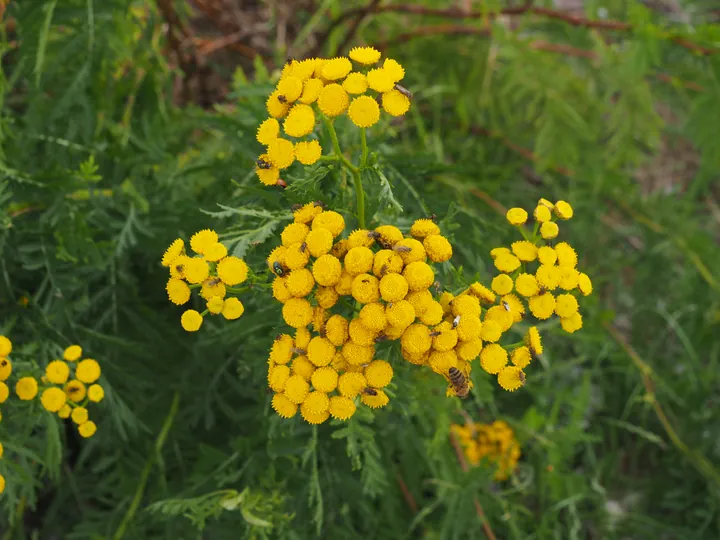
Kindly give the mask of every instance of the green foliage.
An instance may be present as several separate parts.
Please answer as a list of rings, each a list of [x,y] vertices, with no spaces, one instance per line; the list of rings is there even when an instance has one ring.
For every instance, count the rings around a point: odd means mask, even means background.
[[[701,54],[678,43],[684,40],[717,52],[720,27],[703,2],[682,2],[683,25],[635,1],[585,2],[585,16],[628,22],[631,30],[592,29],[532,13],[506,20],[450,19],[479,31],[457,35],[427,33],[388,50],[407,69],[403,84],[414,92],[413,106],[404,121],[382,124],[370,131],[370,167],[363,176],[369,225],[387,221],[407,228],[416,218],[435,213],[456,250],[452,265],[442,266],[442,280],[450,290],[493,275],[487,252],[511,239],[500,208],[531,207],[539,197],[570,200],[577,215],[560,233],[575,246],[597,289],[584,306],[585,328],[569,337],[553,323],[541,325],[547,351],[528,371],[528,385],[513,394],[505,393],[478,369],[473,375],[475,390],[466,402],[446,398],[437,376],[401,363],[396,349],[380,349],[397,366],[390,405],[379,411],[360,410],[350,422],[316,426],[274,418],[265,392],[267,348],[283,322],[276,304],[270,303],[264,261],[296,203],[323,199],[356,225],[352,178],[332,161],[287,176],[288,190],[262,187],[253,174],[256,126],[265,116],[265,100],[280,72],[257,57],[251,70],[235,70],[226,102],[210,108],[174,103],[174,86],[183,76],[166,53],[165,21],[155,2],[122,0],[38,0],[10,3],[3,22],[0,141],[0,333],[12,337],[16,372],[44,366],[76,342],[102,364],[107,396],[96,412],[97,435],[85,441],[72,426],[10,398],[2,407],[0,471],[8,482],[0,501],[0,529],[4,539],[59,537],[66,538],[480,538],[482,534],[473,499],[477,497],[497,538],[717,538],[720,534],[717,473],[720,296],[719,205],[720,54]],[[168,243],[208,226],[220,231],[230,252],[246,259],[254,274],[244,316],[234,323],[207,321],[197,335],[181,331],[179,309],[167,302],[159,260]],[[506,419],[517,433],[524,457],[512,480],[498,484],[483,466],[463,472],[447,436],[450,424],[464,422],[463,412],[478,421]],[[420,25],[438,25],[437,17],[388,12],[370,15],[359,25],[353,43],[377,43]],[[301,55],[306,38],[325,26],[325,9],[336,15],[359,4],[327,1],[314,13],[297,13],[304,24],[288,50]],[[321,54],[333,56],[349,29],[347,23],[332,30]],[[361,147],[356,132],[339,128],[342,148],[356,155]],[[508,4],[483,3],[487,16]],[[433,1],[426,5],[443,9],[458,3]],[[560,53],[547,44],[573,47]]]

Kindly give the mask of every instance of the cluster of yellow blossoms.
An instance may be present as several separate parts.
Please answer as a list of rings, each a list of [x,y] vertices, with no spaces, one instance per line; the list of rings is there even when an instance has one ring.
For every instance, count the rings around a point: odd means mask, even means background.
[[[294,337],[284,334],[277,337],[270,352],[268,378],[270,387],[274,392],[273,407],[280,416],[288,418],[295,415],[299,406],[302,417],[311,424],[321,423],[331,416],[343,420],[350,418],[356,410],[355,397],[371,408],[384,407],[390,400],[383,389],[392,379],[393,369],[387,361],[375,358],[375,345],[383,341],[400,339],[413,343],[416,316],[426,324],[437,325],[442,321],[443,309],[429,291],[435,280],[435,273],[428,262],[444,262],[452,256],[452,248],[431,219],[416,220],[407,238],[396,226],[383,225],[371,230],[354,230],[346,240],[338,238],[345,228],[344,218],[336,212],[324,210],[320,203],[310,203],[294,211],[294,220],[281,234],[282,245],[272,251],[266,262],[276,275],[273,284],[273,296],[283,304],[282,314],[286,324],[296,329]],[[349,316],[330,312],[333,307]]]
[[[380,108],[392,116],[403,116],[410,107],[409,91],[398,85],[405,73],[401,65],[389,57],[377,68],[381,53],[372,47],[356,47],[350,51],[349,56],[329,59],[315,58],[298,61],[294,60],[285,65],[275,90],[266,101],[269,118],[262,122],[257,131],[257,140],[266,147],[266,152],[258,157],[256,172],[261,182],[266,185],[276,185],[279,180],[280,170],[290,167],[296,160],[305,165],[312,165],[320,159],[322,152],[320,142],[311,135],[315,128],[317,110],[329,120],[346,114],[355,125],[361,128],[371,127],[380,120]],[[279,119],[283,120],[282,128],[287,138],[281,137]]]
[[[248,274],[248,267],[244,260],[228,255],[226,247],[219,242],[217,232],[207,229],[196,233],[191,237],[190,247],[198,256],[190,256],[186,254],[184,241],[179,238],[173,241],[162,257],[162,265],[169,268],[170,276],[166,286],[167,293],[171,302],[177,305],[186,304],[190,299],[192,289],[199,289],[199,293],[206,305],[206,309],[201,313],[193,309],[186,310],[181,317],[182,327],[189,332],[198,331],[204,321],[203,317],[209,313],[214,315],[221,314],[225,319],[232,320],[238,319],[244,313],[244,306],[237,297],[226,298],[228,293],[238,293],[243,291],[232,287],[246,281]]]
[[[503,421],[496,421],[491,424],[472,423],[464,425],[454,425],[450,428],[460,441],[466,457],[474,467],[479,465],[482,459],[486,458],[489,465],[497,469],[493,477],[498,481],[506,480],[515,469],[521,453],[519,443],[515,438],[513,430]]]
[[[97,382],[102,372],[97,361],[89,358],[81,360],[82,350],[78,345],[71,345],[64,351],[63,360],[54,360],[47,365],[40,385],[33,375],[25,375],[17,379],[14,390],[21,401],[32,401],[41,390],[40,401],[42,407],[64,419],[70,418],[78,427],[79,434],[83,437],[91,437],[97,430],[96,424],[90,420],[87,406],[88,402],[100,402],[104,397],[104,389]],[[4,403],[9,398],[10,392],[7,382],[13,371],[13,364],[9,357],[12,351],[12,342],[6,336],[0,336],[0,403]],[[0,474],[0,493],[5,489],[5,478]],[[3,454],[3,447],[0,442],[0,459]],[[71,366],[75,367],[71,378]]]

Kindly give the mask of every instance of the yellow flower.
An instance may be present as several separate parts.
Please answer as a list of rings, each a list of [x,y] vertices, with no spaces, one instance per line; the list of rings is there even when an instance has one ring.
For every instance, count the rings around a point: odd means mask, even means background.
[[[259,156],[257,161],[265,164],[265,167],[269,166],[269,168],[263,168],[257,166],[255,171],[261,183],[268,186],[272,186],[276,185],[280,175],[279,170],[271,161],[267,153]]]
[[[410,109],[410,102],[409,98],[398,90],[393,89],[387,92],[382,93],[381,100],[383,109],[389,114],[395,117],[402,116]]]
[[[244,306],[238,298],[232,297],[225,299],[221,312],[224,318],[228,320],[235,320],[239,318],[244,312]]]
[[[332,392],[337,388],[338,382],[338,374],[336,370],[328,365],[324,367],[320,367],[314,371],[311,377],[311,382],[315,390],[326,393]]]
[[[476,282],[469,287],[468,292],[471,295],[487,303],[494,303],[496,299],[496,295],[489,289],[480,283]]]
[[[365,377],[362,373],[354,372],[347,372],[340,375],[338,382],[338,392],[345,397],[351,399],[357,396],[363,389],[367,387],[367,382]]]
[[[519,259],[514,255],[508,255],[504,254],[499,256],[494,259],[494,264],[496,268],[502,272],[509,273],[514,271],[520,267],[521,263]]]
[[[328,419],[330,415],[328,410],[318,413],[313,411],[307,406],[303,403],[300,408],[303,419],[312,425],[318,425],[322,423]]]
[[[532,356],[529,348],[525,346],[521,346],[513,350],[510,356],[511,362],[516,366],[521,369],[525,368],[530,364]]]
[[[318,140],[312,140],[310,141],[301,141],[295,144],[295,158],[301,163],[305,165],[311,165],[315,163],[321,158],[322,148]]]
[[[93,383],[101,376],[101,370],[98,362],[93,359],[84,359],[76,367],[75,377],[79,380],[85,383]]]
[[[313,131],[315,124],[315,115],[313,109],[310,105],[302,104],[295,104],[290,110],[284,121],[283,128],[286,134],[292,137],[301,137],[307,135]]]
[[[396,253],[389,249],[384,249],[377,252],[374,257],[373,264],[373,272],[377,277],[381,278],[388,274],[397,274],[401,273],[404,265],[402,258]]]
[[[546,222],[541,224],[540,230],[541,236],[545,239],[553,239],[557,237],[559,233],[559,227],[556,223],[552,222]]]
[[[334,237],[336,237],[344,230],[345,226],[344,218],[338,213],[334,211],[324,211],[314,218],[312,225],[312,229],[323,228],[329,230]]]
[[[32,377],[21,377],[17,382],[15,388],[16,393],[21,400],[26,401],[32,400],[36,395],[38,391],[38,385],[36,380]]]
[[[394,245],[392,250],[399,254],[405,264],[409,264],[413,262],[426,260],[426,252],[422,243],[413,238],[405,238]]]
[[[268,98],[266,101],[266,107],[268,112],[271,117],[278,118],[284,117],[289,109],[290,105],[289,101],[283,96],[283,101],[279,101],[282,94],[276,89]]]
[[[537,328],[533,326],[529,328],[528,333],[525,338],[526,345],[527,345],[533,356],[537,356],[543,353],[543,349],[542,344],[541,337]]]
[[[316,78],[312,78],[305,81],[303,91],[301,96],[298,101],[304,104],[310,104],[314,103],[317,99],[324,85],[323,81]]]
[[[374,332],[381,332],[387,325],[387,319],[385,313],[385,306],[380,303],[376,302],[367,304],[360,310],[359,318],[363,325],[371,331]],[[382,281],[381,283],[381,291],[382,289]]]
[[[558,266],[559,287],[567,291],[570,291],[577,288],[579,280],[579,273],[574,267],[566,266]]]
[[[409,291],[417,291],[429,288],[433,283],[435,279],[435,275],[433,270],[427,263],[420,261],[415,261],[406,265],[403,271],[403,277],[407,280]]]
[[[415,318],[415,314],[414,309],[410,303],[406,300],[402,300],[389,305],[386,309],[386,315],[389,325],[402,328],[406,328],[412,323]]]
[[[307,409],[307,412],[318,414],[328,411],[329,407],[329,399],[326,393],[318,391],[313,391],[308,394],[303,402],[302,407]]]
[[[557,288],[559,283],[560,274],[557,266],[540,265],[536,271],[535,276],[537,283],[546,290],[553,290]],[[516,287],[517,289],[517,282]]]
[[[101,402],[105,395],[104,390],[99,384],[92,384],[88,389],[87,393],[88,399],[92,402]]]
[[[365,229],[355,229],[349,236],[347,242],[350,249],[354,247],[362,246],[367,247],[371,247],[374,243],[373,233]]]
[[[390,273],[384,275],[380,281],[379,290],[383,300],[387,302],[396,302],[405,298],[409,289],[409,285],[407,279],[402,275],[395,273]],[[426,287],[420,287],[418,290],[428,288]],[[423,263],[410,263],[413,264],[425,264]]]
[[[347,341],[342,348],[342,354],[349,365],[358,366],[369,363],[372,359],[375,353],[375,350],[373,346],[366,346],[360,345],[351,341]]]
[[[374,231],[380,235],[380,237],[377,242],[386,249],[389,249],[399,242],[403,240],[403,234],[397,227],[390,225],[380,225]]]
[[[391,74],[382,68],[376,68],[369,71],[367,75],[368,86],[373,90],[383,93],[388,92],[393,89],[395,82],[392,78]]]
[[[335,346],[342,346],[348,339],[348,321],[342,316],[338,314],[333,315],[327,320],[325,328],[325,337]]]
[[[297,413],[298,405],[289,400],[286,395],[277,393],[273,396],[272,403],[272,407],[280,417],[285,418],[289,418],[293,417]]]
[[[363,94],[367,90],[368,86],[367,80],[364,74],[356,72],[353,72],[348,75],[342,84],[343,89],[349,94]]]
[[[286,139],[281,138],[277,138],[268,145],[267,152],[268,157],[272,164],[279,169],[284,169],[289,167],[294,162],[295,158],[294,146],[292,142]]]
[[[419,317],[421,323],[426,324],[429,326],[434,326],[437,324],[439,324],[442,319],[444,314],[443,309],[439,302],[433,300],[424,312]]]
[[[286,102],[294,102],[301,96],[303,89],[303,82],[300,78],[292,76],[286,76],[288,77],[281,78],[277,85],[276,90],[282,98],[281,97],[280,102],[283,98]]]
[[[555,298],[551,293],[547,292],[546,293],[531,297],[528,302],[529,309],[536,318],[543,320],[548,319],[553,313],[556,303]]]
[[[73,379],[68,382],[64,387],[66,397],[74,402],[78,403],[82,401],[85,397],[86,393],[86,388],[84,384],[79,380]]]
[[[501,297],[501,304],[504,309],[508,310],[514,322],[519,322],[522,320],[526,310],[523,303],[516,295],[512,294],[508,294]]]
[[[248,267],[244,260],[238,258],[233,256],[228,256],[219,262],[217,266],[218,277],[222,280],[224,284],[231,286],[239,284],[243,282],[247,279],[248,271]]]
[[[297,404],[301,404],[306,398],[310,390],[308,382],[304,377],[294,374],[286,380],[284,394],[290,402]]]
[[[372,268],[374,256],[372,251],[368,247],[359,246],[349,250],[344,259],[345,270],[352,275],[356,275],[370,272]]]
[[[486,312],[483,324],[492,321],[496,322],[499,326],[502,333],[508,330],[512,325],[514,321],[513,317],[509,311],[502,305],[498,305],[489,308]]]
[[[335,286],[335,290],[338,295],[346,296],[351,294],[352,288],[352,282],[355,276],[345,271],[343,271],[338,282]]]
[[[329,60],[324,64],[321,71],[321,75],[324,79],[333,81],[344,78],[352,69],[352,65],[349,59],[345,57],[338,57]]]
[[[423,315],[434,301],[431,292],[427,290],[414,291],[409,293],[404,297],[413,307],[417,316]],[[381,281],[381,295],[382,293],[382,279]]]
[[[356,276],[353,280],[351,287],[351,293],[354,299],[362,304],[377,302],[380,297],[379,284],[379,280],[371,274],[364,273]]]
[[[573,217],[573,210],[570,204],[566,202],[561,200],[556,202],[554,206],[554,211],[559,219],[568,220]]]
[[[5,489],[5,485],[6,483],[4,476],[0,474],[0,493],[3,493]]]
[[[555,250],[557,254],[558,260],[557,262],[558,266],[575,267],[577,263],[577,255],[575,251],[569,244],[565,242],[561,242],[555,246]]]
[[[189,332],[193,332],[199,330],[203,322],[203,317],[198,311],[190,309],[184,312],[181,317],[181,324],[184,330]]]
[[[402,335],[401,340],[402,348],[412,354],[421,354],[429,351],[432,345],[432,340],[429,328],[423,324],[410,324]]]
[[[518,241],[511,244],[513,253],[522,261],[527,262],[534,261],[537,257],[538,249],[535,245],[528,241]]]
[[[309,250],[302,243],[298,242],[289,246],[288,247],[284,255],[284,265],[287,269],[292,270],[305,267],[308,264],[310,256]]]
[[[305,81],[313,76],[315,67],[315,58],[310,58],[297,62],[299,61],[293,60],[291,63],[291,71],[286,75],[291,75]]]
[[[348,329],[349,331],[350,340],[358,345],[368,347],[374,345],[374,340],[377,336],[377,333],[364,326],[360,319],[355,318],[350,321]]]
[[[52,387],[44,390],[41,396],[41,403],[44,408],[50,412],[57,412],[65,405],[66,399],[66,395],[64,391],[58,388]]]
[[[328,309],[332,307],[337,303],[339,295],[333,287],[318,287],[315,293],[315,297],[317,302],[319,306],[323,308]]]
[[[423,242],[423,245],[427,253],[429,259],[434,262],[444,262],[448,260],[452,257],[452,247],[449,241],[444,237],[440,235],[432,235],[426,237]]]
[[[483,342],[480,338],[467,341],[460,341],[455,350],[458,356],[461,360],[469,362],[478,357],[483,347]]]
[[[373,47],[354,47],[349,51],[349,56],[352,60],[364,65],[370,65],[376,63],[380,59],[381,53]]]
[[[522,225],[526,223],[528,216],[527,212],[521,208],[512,208],[506,212],[506,218],[509,223],[516,226]]]
[[[562,318],[567,318],[571,317],[578,312],[579,306],[575,297],[570,294],[561,294],[556,297],[554,310],[557,315]]]
[[[513,290],[514,284],[512,279],[509,275],[505,274],[500,274],[493,279],[491,285],[492,290],[499,295],[504,295],[509,294]]]
[[[71,345],[64,350],[63,358],[67,361],[75,361],[81,357],[82,353],[82,348],[78,345]]]
[[[355,98],[354,98],[349,107],[348,114],[351,120],[356,126],[364,128],[370,127],[378,122],[380,115],[379,106],[375,99],[368,96],[360,96]]]
[[[485,341],[491,342],[495,342],[499,340],[502,335],[502,330],[500,324],[496,321],[490,319],[482,322],[480,333],[480,337]]]
[[[580,273],[578,277],[578,287],[580,291],[584,296],[588,296],[592,293],[593,289],[592,283],[589,277],[584,273]]]
[[[364,374],[366,378],[368,385],[374,388],[382,388],[386,386],[391,382],[393,375],[393,370],[390,364],[383,360],[373,360],[364,370]]]
[[[536,222],[541,223],[550,221],[552,217],[550,209],[546,205],[539,204],[536,208],[533,214]]]
[[[286,365],[277,365],[270,368],[268,375],[268,386],[274,391],[280,393],[284,391],[286,383],[290,376],[290,368]]]
[[[319,258],[324,255],[329,253],[333,246],[333,234],[327,228],[314,228],[308,235],[305,241],[309,252],[314,257]]]
[[[161,264],[166,267],[169,267],[173,260],[179,256],[184,253],[184,241],[179,238],[172,242],[165,252],[162,258]],[[1,338],[8,339],[3,336],[0,336]],[[2,348],[0,344],[0,353]],[[9,355],[9,351],[5,356]]]
[[[474,340],[480,337],[482,326],[479,316],[464,315],[466,316],[461,316],[460,320],[457,325],[456,330],[457,330],[459,339],[463,341],[469,341]]]
[[[453,350],[441,352],[439,351],[432,351],[429,356],[428,363],[433,371],[439,374],[446,374],[451,367],[457,367],[457,363],[458,361],[456,352]]]
[[[402,66],[398,62],[390,58],[388,58],[384,61],[383,68],[390,77],[393,82],[396,83],[403,79],[405,72]]]
[[[485,346],[480,353],[480,361],[482,369],[491,374],[498,374],[507,363],[508,359],[507,351],[499,345],[494,343]]]
[[[196,284],[202,283],[209,275],[209,265],[203,258],[190,258],[185,262],[184,269],[185,277],[189,283]]]
[[[218,235],[214,230],[206,229],[196,233],[191,237],[190,244],[191,248],[197,253],[202,255],[208,247],[218,242]]]
[[[463,317],[468,316],[475,317],[479,317],[481,312],[480,302],[477,298],[471,295],[460,295],[452,300],[450,305],[453,315]]]
[[[343,87],[335,82],[324,87],[321,91],[317,101],[318,106],[323,113],[330,117],[335,117],[345,112],[349,104],[349,98],[347,93]]]
[[[436,223],[432,220],[423,218],[415,221],[411,227],[410,232],[411,236],[417,239],[424,239],[429,236],[440,234],[440,229]]]
[[[220,278],[216,277],[212,277],[203,281],[200,294],[204,299],[208,300],[214,297],[225,298],[227,291],[225,286]]]
[[[312,266],[312,276],[318,284],[325,287],[334,286],[339,280],[342,273],[342,266],[339,260],[331,255],[327,254],[319,257]]]
[[[298,223],[290,223],[285,227],[281,233],[281,241],[284,246],[288,246],[294,243],[303,242],[306,238],[310,230],[306,224]]]
[[[295,297],[305,297],[309,295],[315,285],[315,281],[312,274],[308,269],[303,268],[301,269],[292,270],[287,276],[286,285],[287,290]]]
[[[454,348],[458,341],[458,333],[456,329],[452,328],[451,323],[446,321],[437,326],[433,330],[433,334],[437,334],[432,337],[433,347],[434,350],[442,352],[450,350]]]
[[[12,365],[11,361],[7,358],[2,357],[0,360],[0,381],[4,381],[7,380],[12,372]]]
[[[212,262],[216,262],[223,258],[227,256],[227,249],[222,243],[218,242],[206,248],[204,255],[205,260]]]
[[[572,333],[582,328],[582,318],[579,312],[576,312],[569,317],[565,318],[561,318],[561,325],[564,330],[569,333]]]
[[[79,425],[83,424],[88,421],[89,417],[88,410],[84,407],[77,407],[72,410],[71,414],[71,418],[73,422]]]
[[[352,417],[356,410],[356,406],[352,400],[343,396],[335,396],[330,398],[329,413],[334,418],[345,421]]]
[[[557,259],[557,255],[555,251],[552,247],[548,246],[543,246],[538,249],[538,260],[540,264],[545,265],[552,266],[556,263]]]
[[[297,375],[301,377],[306,381],[309,381],[316,367],[308,360],[306,356],[299,356],[292,360],[291,367],[293,375]],[[300,401],[300,402],[304,399],[304,395]],[[286,394],[287,392],[287,385],[286,387]]]
[[[525,375],[519,367],[515,366],[507,366],[502,369],[498,375],[498,383],[504,390],[512,392],[524,385],[525,379]]]
[[[191,291],[188,285],[182,279],[170,278],[166,285],[166,291],[171,302],[177,305],[183,305],[190,299]]]
[[[376,390],[376,395],[369,395],[363,394],[361,398],[362,403],[373,409],[377,408],[381,408],[387,405],[389,401],[389,398],[383,390]]]
[[[518,293],[526,297],[531,297],[537,295],[539,292],[539,286],[535,276],[529,274],[523,273],[518,276],[515,281],[515,287]]]
[[[260,124],[257,131],[256,138],[258,142],[266,146],[270,144],[274,140],[278,138],[280,126],[276,118],[268,118]]]
[[[97,429],[96,424],[92,421],[87,421],[79,426],[78,429],[79,434],[84,438],[88,438],[95,434]]]
[[[413,364],[418,365],[426,365],[429,358],[429,352],[419,353],[412,353],[402,348],[402,355],[405,360]]]
[[[59,418],[65,419],[69,418],[72,412],[72,408],[68,405],[66,404],[61,407],[61,408],[57,413]]]
[[[307,357],[314,365],[319,367],[326,366],[331,362],[336,350],[334,345],[326,338],[317,336],[312,338],[307,349]]]

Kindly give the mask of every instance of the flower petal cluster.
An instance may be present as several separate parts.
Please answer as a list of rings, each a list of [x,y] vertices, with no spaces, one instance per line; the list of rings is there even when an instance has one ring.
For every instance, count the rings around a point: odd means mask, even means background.
[[[459,440],[468,461],[474,466],[479,466],[485,458],[487,466],[495,469],[494,477],[497,482],[507,480],[516,468],[521,453],[519,444],[512,429],[506,422],[499,420],[490,424],[470,423],[463,425],[451,425],[451,431]]]

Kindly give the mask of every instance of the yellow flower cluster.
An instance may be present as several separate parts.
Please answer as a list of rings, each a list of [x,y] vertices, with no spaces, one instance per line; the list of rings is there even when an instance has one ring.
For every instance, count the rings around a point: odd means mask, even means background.
[[[380,52],[371,47],[356,47],[350,51],[349,57],[338,57],[330,59],[314,58],[298,61],[294,60],[285,65],[275,90],[266,101],[269,118],[262,122],[257,131],[257,140],[266,147],[266,151],[258,158],[256,172],[261,182],[266,185],[276,185],[279,180],[280,170],[290,167],[296,160],[305,165],[312,165],[320,159],[322,151],[319,141],[312,136],[316,123],[316,113],[331,119],[346,114],[355,125],[362,128],[371,127],[379,121],[381,108],[391,116],[400,116],[406,113],[410,105],[409,92],[397,83],[403,79],[405,73],[398,61],[388,58],[379,66]],[[285,135],[293,140],[281,136],[280,119]]]
[[[294,336],[283,334],[277,337],[269,354],[268,384],[275,393],[272,404],[278,415],[287,418],[294,416],[298,409],[305,420],[313,424],[321,423],[331,416],[344,421],[354,414],[358,397],[363,404],[373,408],[383,407],[390,401],[384,390],[393,377],[393,368],[387,361],[375,358],[375,344],[388,340],[401,340],[404,352],[415,363],[420,363],[434,343],[438,351],[437,367],[447,370],[441,359],[455,344],[450,336],[458,330],[441,324],[444,311],[429,290],[436,278],[431,264],[447,261],[452,255],[452,247],[432,220],[422,219],[414,223],[407,238],[396,226],[383,225],[371,230],[355,230],[345,239],[339,239],[346,226],[343,217],[337,212],[324,210],[322,203],[310,203],[294,210],[294,221],[281,232],[282,245],[270,252],[267,263],[276,276],[273,283],[273,297],[283,304],[282,314],[285,322],[296,331]]]
[[[10,339],[3,335],[0,335],[0,403],[5,402],[9,395],[9,388],[5,382],[9,377],[12,371],[12,364],[9,358],[12,351],[12,343]],[[4,492],[6,482],[4,476],[0,473],[0,493]],[[4,451],[2,443],[0,441],[0,459],[2,459]],[[2,414],[0,414],[0,422],[2,419]]]
[[[186,310],[181,317],[182,327],[189,332],[198,331],[203,322],[203,317],[209,313],[215,315],[220,314],[228,320],[238,319],[244,313],[244,307],[241,301],[235,297],[226,298],[227,294],[242,292],[232,287],[246,281],[248,274],[248,267],[244,260],[228,255],[226,247],[219,241],[217,233],[212,230],[206,229],[196,233],[191,237],[190,247],[198,256],[190,256],[186,254],[184,241],[179,238],[173,241],[162,256],[162,265],[169,268],[170,276],[166,285],[167,294],[171,302],[177,305],[186,304],[190,299],[192,289],[199,289],[199,293],[206,305],[206,309],[201,313],[193,309]]]
[[[81,436],[87,438],[95,434],[97,427],[95,423],[89,419],[89,413],[87,406],[90,402],[99,403],[105,396],[103,387],[97,382],[101,375],[101,369],[99,363],[92,358],[81,359],[83,349],[78,345],[71,345],[65,349],[62,360],[58,359],[51,361],[46,367],[42,382],[46,387],[42,392],[40,399],[41,405],[49,412],[56,413],[62,419],[71,418],[74,423],[78,425],[78,431]],[[37,393],[37,383],[35,387]]]
[[[472,423],[464,425],[453,425],[451,429],[461,442],[466,457],[474,467],[479,465],[482,459],[486,458],[489,465],[496,469],[494,476],[495,480],[500,481],[506,480],[515,469],[521,453],[519,443],[515,438],[513,430],[503,421],[496,421],[491,424]]]

